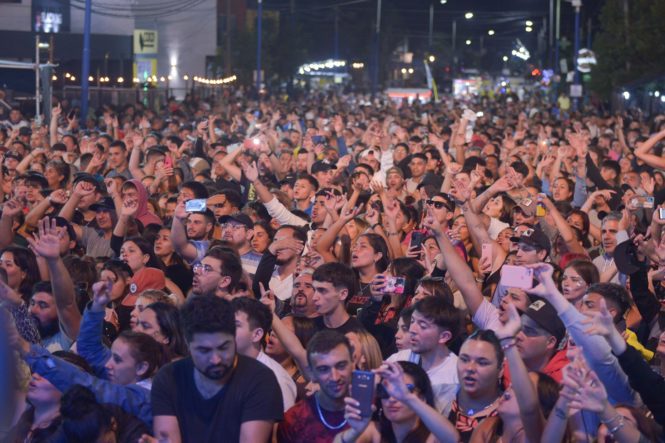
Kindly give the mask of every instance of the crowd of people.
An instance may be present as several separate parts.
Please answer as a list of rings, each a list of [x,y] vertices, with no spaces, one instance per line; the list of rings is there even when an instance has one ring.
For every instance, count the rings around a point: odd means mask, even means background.
[[[411,103],[330,92],[251,100],[229,88],[222,96],[204,100],[192,94],[157,111],[138,104],[104,107],[82,120],[76,104],[55,98],[50,120],[43,127],[14,109],[0,125],[0,313],[16,357],[11,376],[15,413],[3,418],[0,440],[10,442],[317,442],[662,442],[665,422],[665,248],[665,115],[647,115],[636,110],[610,116],[589,107],[575,113],[536,91],[521,100],[512,95]],[[369,373],[374,381],[361,392],[356,376]]]

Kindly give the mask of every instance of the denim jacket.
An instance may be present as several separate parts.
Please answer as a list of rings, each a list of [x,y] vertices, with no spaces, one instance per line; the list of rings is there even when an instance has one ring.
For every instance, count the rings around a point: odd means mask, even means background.
[[[85,308],[82,320],[77,341],[77,353],[82,357],[90,364],[94,371],[95,375],[103,379],[108,379],[107,371],[105,365],[111,356],[111,351],[104,345],[102,340],[103,334],[103,322],[105,315],[104,311],[99,312],[92,311],[87,307]]]
[[[134,415],[146,423],[147,427],[152,428],[152,410],[150,392],[145,383],[128,385],[124,386],[112,383],[89,374],[76,366],[54,356],[41,346],[33,344],[28,354],[24,357],[32,372],[36,372],[53,384],[58,390],[64,393],[74,385],[79,384],[88,388],[94,393],[98,402],[118,405],[126,412]]]

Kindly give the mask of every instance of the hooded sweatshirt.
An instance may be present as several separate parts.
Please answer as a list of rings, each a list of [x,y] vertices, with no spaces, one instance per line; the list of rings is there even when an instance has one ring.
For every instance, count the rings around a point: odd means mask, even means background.
[[[147,204],[148,196],[147,191],[145,187],[139,180],[135,179],[127,180],[127,183],[131,183],[137,189],[138,195],[138,209],[135,218],[139,220],[145,228],[148,224],[156,224],[161,226],[163,224],[161,219],[153,213],[149,212]]]

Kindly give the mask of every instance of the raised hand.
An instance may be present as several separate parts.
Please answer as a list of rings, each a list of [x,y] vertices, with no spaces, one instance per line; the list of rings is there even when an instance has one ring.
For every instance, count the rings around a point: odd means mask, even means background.
[[[95,186],[91,183],[87,181],[79,181],[74,188],[73,193],[81,198],[93,194],[95,191]]]
[[[121,216],[130,218],[135,216],[138,210],[138,200],[129,199],[124,201],[120,213]]]
[[[423,226],[427,228],[436,233],[443,233],[441,225],[434,215],[433,211],[431,207],[427,206],[426,212],[426,216],[424,217],[422,222]]]
[[[495,327],[496,336],[500,339],[514,337],[518,334],[522,327],[520,314],[518,313],[517,309],[513,303],[508,303],[506,309],[507,317],[506,322],[501,325],[502,326]]]
[[[259,283],[260,290],[261,292],[261,296],[260,300],[263,304],[269,308],[272,313],[274,313],[276,308],[276,304],[274,292],[270,288],[266,289],[263,284],[264,283]]]
[[[556,285],[553,280],[553,267],[546,263],[539,263],[526,265],[524,266],[534,270],[534,276],[539,283],[536,287],[525,291],[529,294],[539,296],[547,299],[551,292],[551,288]]]
[[[38,222],[38,233],[33,234],[33,238],[27,237],[27,239],[34,253],[48,260],[60,258],[60,240],[63,234],[58,235],[57,230],[56,220],[45,217]]]
[[[174,211],[174,215],[177,219],[181,220],[185,220],[188,216],[186,209],[184,200],[180,202],[178,202]]]
[[[601,297],[599,305],[600,310],[596,312],[588,312],[587,317],[582,320],[582,324],[586,325],[585,333],[591,335],[600,335],[606,338],[610,336],[612,332],[611,328],[615,328],[613,318],[606,305],[605,299]]]
[[[106,307],[112,300],[112,291],[113,283],[110,279],[99,281],[94,283],[92,287],[93,295],[92,306],[93,310],[99,311],[103,311]]]
[[[61,205],[65,204],[68,198],[67,192],[62,189],[58,189],[50,193],[48,197],[48,198],[51,203],[59,204]]]
[[[14,198],[4,203],[2,210],[2,216],[15,217],[19,215],[23,209],[23,205],[18,199]]]
[[[374,372],[383,378],[381,382],[387,393],[392,397],[401,402],[405,402],[408,398],[410,396],[415,394],[410,392],[404,380],[404,372],[400,364],[396,362],[385,362]]]
[[[258,169],[256,165],[256,162],[246,162],[242,164],[242,169],[246,178],[251,182],[254,182],[258,180],[259,174]]]

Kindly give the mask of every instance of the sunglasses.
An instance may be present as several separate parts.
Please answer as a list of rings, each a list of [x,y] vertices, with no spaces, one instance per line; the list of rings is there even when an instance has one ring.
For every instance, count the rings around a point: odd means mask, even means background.
[[[390,398],[390,394],[387,391],[382,383],[379,383],[377,386],[376,393],[376,397],[379,399],[384,400]],[[406,384],[407,389],[410,393],[414,393],[416,389],[416,387],[412,384]]]
[[[433,199],[428,199],[427,201],[426,199],[426,204],[435,208],[436,209],[441,209],[445,207],[446,209],[450,210],[450,209],[449,205],[444,202],[437,201],[431,200]]]
[[[522,237],[530,237],[536,231],[532,228],[528,228],[520,233],[519,231],[519,227],[514,228],[514,232],[517,236]]]

